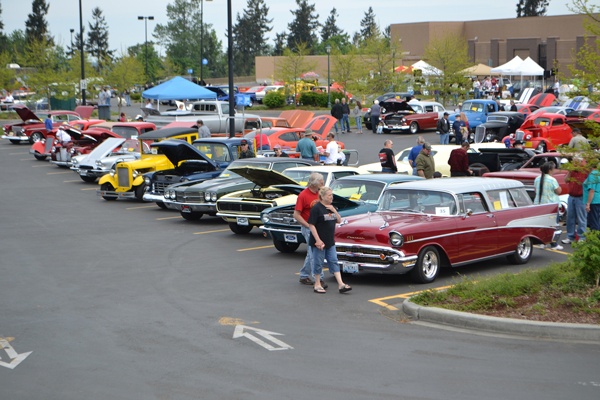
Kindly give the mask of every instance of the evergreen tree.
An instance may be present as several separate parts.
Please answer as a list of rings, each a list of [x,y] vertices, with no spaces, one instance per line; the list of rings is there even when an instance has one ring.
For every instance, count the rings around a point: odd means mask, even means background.
[[[375,15],[373,11],[372,7],[369,7],[367,12],[365,12],[365,15],[360,24],[361,28],[360,32],[360,36],[361,40],[365,40],[373,38],[378,38],[380,35],[379,27],[376,21]]]
[[[106,66],[112,62],[114,51],[108,49],[109,44],[108,41],[108,27],[104,17],[100,8],[97,7],[92,10],[92,15],[93,23],[88,23],[89,29],[87,36],[87,41],[85,44],[85,50],[97,59],[97,71],[101,71]]]
[[[284,52],[287,35],[285,32],[280,32],[282,33],[277,33],[274,40],[274,45],[272,53],[273,56],[279,56],[283,55],[283,51]]]
[[[520,0],[517,4],[517,18],[523,17],[542,16],[546,15],[547,7],[549,4],[549,0]]]
[[[26,25],[26,29],[25,33],[28,44],[42,39],[46,41],[50,44],[54,44],[53,38],[49,35],[47,22],[45,18],[49,9],[49,4],[47,4],[45,0],[33,0],[32,5],[32,13],[28,14],[28,18],[25,24]]]
[[[168,23],[164,25],[156,24],[153,35],[166,50],[166,55],[176,70],[176,74],[187,74],[187,70],[192,69],[199,74],[201,61],[200,59],[201,35],[202,39],[202,57],[208,60],[208,64],[203,67],[203,77],[226,76],[227,61],[221,52],[222,44],[218,39],[212,25],[207,23],[201,17],[201,0],[176,0],[166,6],[166,19]],[[199,34],[203,28],[203,35]],[[156,77],[149,73],[152,78]]]
[[[274,19],[268,19],[269,8],[265,5],[264,0],[248,0],[246,8],[242,16],[237,15],[237,21],[232,28],[234,46],[233,44],[235,71],[239,75],[250,75],[254,69],[254,63],[247,60],[254,60],[255,56],[266,55],[268,50],[268,46],[266,40],[266,34],[272,30],[271,24]]]
[[[0,2],[0,52],[6,51],[8,48],[7,46],[8,42],[7,38],[4,32],[4,24],[1,18],[2,12],[2,6]]]
[[[298,46],[302,43],[311,55],[313,53],[313,49],[318,42],[318,39],[315,33],[320,25],[318,21],[319,15],[315,13],[315,4],[309,5],[307,0],[295,0],[298,6],[298,10],[292,10],[291,13],[295,16],[292,22],[288,24],[289,34],[287,40],[287,47],[292,51],[298,50]]]
[[[325,22],[322,27],[321,32],[321,42],[327,42],[331,38],[335,36],[344,34],[343,30],[337,26],[337,17],[339,16],[335,7],[330,11],[330,14]]]

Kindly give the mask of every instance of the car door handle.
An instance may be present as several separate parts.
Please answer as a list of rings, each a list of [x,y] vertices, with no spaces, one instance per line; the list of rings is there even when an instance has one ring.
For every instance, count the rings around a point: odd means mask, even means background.
[[[493,218],[494,216],[494,214],[489,214],[488,213],[487,218]]]

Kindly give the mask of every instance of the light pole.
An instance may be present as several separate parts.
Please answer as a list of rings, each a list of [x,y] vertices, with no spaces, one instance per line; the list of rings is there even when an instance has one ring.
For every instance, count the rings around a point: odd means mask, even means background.
[[[327,77],[327,81],[328,85],[327,84],[328,103],[328,108],[331,108],[331,104],[330,87],[331,86],[330,81],[330,58],[331,46],[327,44],[326,48],[327,54],[327,73],[328,73]]]
[[[203,16],[203,2],[206,1],[214,1],[212,0],[201,0],[201,7],[200,22],[201,26],[200,45],[200,83],[204,82],[203,81],[203,67],[204,63],[203,52],[203,35],[204,31]]]
[[[82,105],[86,105],[86,87],[87,87],[85,79],[84,55],[83,25],[82,10],[82,4],[81,0],[79,0],[79,11],[80,33],[80,46],[79,50],[80,50],[81,74],[81,80],[80,84]]]
[[[392,51],[392,92],[396,91],[395,90],[396,71],[395,70],[395,59],[396,51],[394,48]]]
[[[144,20],[145,26],[145,68],[146,82],[148,83],[149,79],[148,72],[148,52],[147,31],[147,21],[150,20],[154,20],[154,16],[138,16],[138,20]]]

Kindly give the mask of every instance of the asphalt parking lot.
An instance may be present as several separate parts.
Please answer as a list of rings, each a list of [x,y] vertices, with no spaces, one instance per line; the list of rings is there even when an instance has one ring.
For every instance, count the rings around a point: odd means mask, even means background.
[[[408,278],[371,275],[348,276],[347,280],[355,289],[345,296],[329,290],[325,297],[298,283],[298,272],[304,257],[304,246],[294,254],[279,254],[256,229],[247,236],[234,235],[219,218],[204,218],[193,223],[157,206],[129,201],[106,202],[95,195],[96,185],[83,183],[75,173],[35,159],[28,152],[29,146],[16,146],[0,139],[0,165],[2,188],[0,192],[0,305],[0,386],[3,398],[20,399],[297,399],[322,397],[332,399],[519,399],[597,399],[600,393],[597,365],[599,346],[533,340],[436,329],[410,323],[393,311],[408,293],[450,284],[452,277],[462,274],[473,276],[520,270],[501,259],[444,273],[431,285],[414,285]],[[361,162],[375,162],[383,137],[354,133],[341,136],[347,148],[361,148]],[[538,268],[566,257],[565,253],[536,249],[528,267]],[[413,145],[415,137],[393,135],[396,150]],[[433,132],[424,135],[436,139]]]

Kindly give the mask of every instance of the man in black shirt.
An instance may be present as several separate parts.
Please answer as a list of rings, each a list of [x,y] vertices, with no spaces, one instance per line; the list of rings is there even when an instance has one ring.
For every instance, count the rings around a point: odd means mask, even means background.
[[[388,139],[384,143],[384,148],[379,151],[379,157],[383,173],[397,173],[397,168],[396,161],[394,153],[392,149],[393,141]]]

